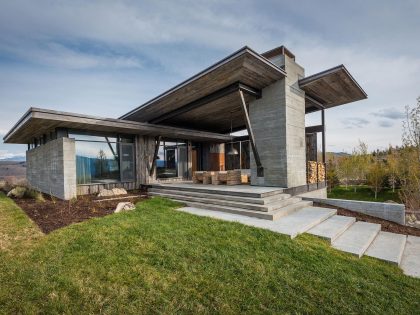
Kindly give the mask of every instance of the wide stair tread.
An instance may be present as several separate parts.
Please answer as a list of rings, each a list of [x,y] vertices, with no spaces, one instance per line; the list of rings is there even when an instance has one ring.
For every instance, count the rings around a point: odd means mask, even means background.
[[[268,220],[274,221],[304,207],[312,205],[312,201],[300,201],[295,204],[286,207],[271,211],[266,212],[246,209],[234,207],[222,206],[213,204],[209,204],[204,202],[194,202],[188,201],[172,198],[169,199],[180,202],[190,207],[198,208],[200,209],[209,210],[228,213],[241,215],[251,217]]]
[[[174,194],[155,192],[150,192],[149,195],[156,196],[160,196],[175,200],[179,200],[187,202],[196,202],[221,206],[240,208],[242,209],[260,211],[264,212],[268,212],[276,210],[287,206],[293,204],[300,202],[302,199],[298,197],[292,197],[272,202],[266,205],[255,204],[253,203],[241,202],[223,199],[208,198],[201,196],[192,196],[188,194]]]
[[[213,199],[234,201],[248,203],[266,205],[278,201],[290,198],[291,195],[283,193],[277,194],[272,196],[264,197],[246,197],[230,195],[215,194],[213,193],[197,192],[180,190],[155,188],[149,188],[148,191],[151,194],[160,193],[158,194],[163,194],[178,195],[195,197]]]
[[[340,235],[346,231],[350,226],[356,222],[356,220],[354,217],[350,217],[338,215],[335,215],[317,225],[308,231],[307,233],[320,237],[329,241],[330,243],[337,239]]]
[[[366,249],[365,255],[398,265],[400,264],[403,252],[406,244],[407,236],[405,235],[387,232],[381,231],[379,233],[367,250]]]
[[[280,220],[276,221],[275,231],[279,233],[288,235],[292,238],[296,237],[299,234],[304,233],[332,216],[336,214],[337,210],[329,208],[326,208],[309,206],[301,209],[281,218]]]
[[[219,195],[239,196],[244,197],[259,198],[263,198],[278,195],[283,193],[283,188],[277,188],[267,191],[258,191],[260,187],[256,187],[253,191],[246,189],[250,186],[243,185],[243,187],[239,186],[213,185],[193,184],[189,185],[184,184],[176,185],[178,184],[165,185],[153,184],[149,186],[149,189],[160,189],[181,191],[190,192],[197,192],[214,194]]]
[[[362,256],[378,234],[381,228],[381,224],[376,224],[364,222],[356,222],[351,226],[340,236],[334,241],[333,240],[332,246],[337,249],[356,255],[360,258]]]
[[[404,273],[404,274],[415,277],[420,278],[420,237],[408,235],[400,266]]]

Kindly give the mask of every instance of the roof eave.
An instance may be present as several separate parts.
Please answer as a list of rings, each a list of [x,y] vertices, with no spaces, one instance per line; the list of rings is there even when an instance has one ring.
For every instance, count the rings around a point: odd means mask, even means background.
[[[208,67],[200,72],[175,86],[136,108],[120,117],[118,119],[126,119],[140,110],[145,108],[164,97],[170,94],[192,82],[200,78],[210,72],[215,70],[230,61],[241,56],[246,53],[248,53],[263,62],[283,75],[286,76],[286,72],[281,68],[277,66],[269,60],[256,52],[248,46],[245,46],[212,65]]]

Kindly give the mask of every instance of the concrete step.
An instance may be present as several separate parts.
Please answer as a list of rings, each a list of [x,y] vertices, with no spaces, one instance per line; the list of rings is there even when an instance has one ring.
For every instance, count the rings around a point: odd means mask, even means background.
[[[365,254],[367,256],[372,257],[388,262],[398,265],[400,264],[403,252],[405,247],[407,236],[405,235],[393,233],[388,232],[380,231],[375,239],[366,251]]]
[[[265,229],[278,233],[288,235],[293,238],[297,236],[298,234],[303,233],[315,225],[327,219],[335,214],[336,210],[329,208],[307,207],[297,211],[276,221],[261,220],[245,216],[206,209],[194,207],[183,207],[176,210],[182,211],[201,216],[205,216],[228,221],[238,222],[243,224]]]
[[[245,185],[230,186],[224,185],[214,185],[192,184],[173,184],[167,185],[153,184],[148,187],[150,188],[165,189],[181,191],[199,192],[204,193],[209,193],[219,195],[225,195],[245,197],[258,198],[263,198],[276,195],[284,193],[282,188],[271,188],[255,186],[249,187],[251,186]]]
[[[313,203],[312,201],[301,201],[294,203],[276,210],[272,212],[273,217],[272,220],[277,220],[292,213],[296,212],[296,211],[306,207],[310,207],[314,204]]]
[[[346,231],[350,226],[356,222],[356,219],[352,217],[341,216],[339,215],[334,215],[328,219],[309,230],[307,233],[323,238],[329,241],[330,243],[337,239],[340,235]]]
[[[212,199],[225,200],[263,205],[271,203],[277,201],[290,198],[291,196],[288,194],[283,194],[283,193],[271,196],[260,198],[262,197],[246,197],[227,195],[223,195],[211,193],[199,192],[195,192],[182,190],[178,190],[172,189],[173,190],[158,188],[149,188],[147,193],[156,193],[176,195],[187,195],[193,197]]]
[[[420,237],[408,235],[400,266],[404,273],[405,274],[414,277],[420,278]]]
[[[276,222],[275,231],[279,233],[288,235],[292,238],[295,238],[299,234],[304,233],[332,216],[336,214],[337,210],[329,208],[313,207],[311,206],[303,208],[283,217]]]
[[[212,204],[222,206],[232,207],[250,210],[260,211],[267,212],[276,210],[281,208],[301,201],[301,198],[297,197],[292,197],[287,199],[283,199],[275,202],[270,203],[267,205],[263,205],[233,201],[224,199],[220,199],[190,196],[189,193],[182,195],[180,195],[156,192],[150,192],[149,195],[154,196],[159,196],[168,198],[192,202],[198,202],[208,204]]]
[[[295,204],[279,209],[272,211],[266,212],[233,207],[224,206],[206,203],[204,202],[197,202],[187,201],[179,199],[173,198],[169,199],[180,202],[190,207],[221,212],[236,214],[244,216],[274,221],[295,211],[302,208],[313,204],[309,201],[300,201]]]
[[[378,234],[381,228],[381,224],[376,224],[364,222],[356,222],[351,226],[340,236],[332,243],[332,246],[337,249],[356,255],[360,258],[362,256]]]

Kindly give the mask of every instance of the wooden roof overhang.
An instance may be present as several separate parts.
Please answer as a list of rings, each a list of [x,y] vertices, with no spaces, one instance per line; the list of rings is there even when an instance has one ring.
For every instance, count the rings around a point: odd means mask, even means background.
[[[92,116],[78,114],[37,108],[30,108],[12,129],[3,138],[5,143],[18,143],[23,144],[30,143],[33,139],[54,131],[58,128],[65,128],[73,130],[83,130],[91,132],[127,134],[133,134],[168,137],[199,141],[228,142],[233,138],[230,135],[185,129],[133,121]]]
[[[182,127],[221,133],[229,132],[232,115],[233,129],[245,128],[244,118],[241,112],[241,102],[238,91],[243,90],[247,101],[260,95],[261,89],[285,77],[285,71],[248,47],[244,47],[194,76],[119,118],[135,121]]]
[[[345,67],[343,64],[299,80],[299,87],[305,91],[306,99],[306,113],[317,111],[322,109],[326,109],[367,98],[367,94],[365,92]]]

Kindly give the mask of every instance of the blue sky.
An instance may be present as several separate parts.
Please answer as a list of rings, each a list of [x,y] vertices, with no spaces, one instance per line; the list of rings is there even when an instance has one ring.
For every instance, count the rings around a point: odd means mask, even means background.
[[[367,142],[370,149],[383,148],[391,144],[400,144],[402,115],[405,105],[413,105],[420,94],[420,1],[240,1],[190,1],[25,1],[0,1],[0,132],[1,138],[27,109],[32,106],[111,117],[118,117],[243,46],[247,45],[260,53],[280,45],[286,45],[296,56],[296,61],[304,67],[307,75],[344,63],[369,96],[367,100],[327,110],[327,150],[332,151],[350,151],[361,140]],[[0,158],[23,154],[25,146],[0,144]],[[310,116],[307,123],[316,123],[318,118]]]

